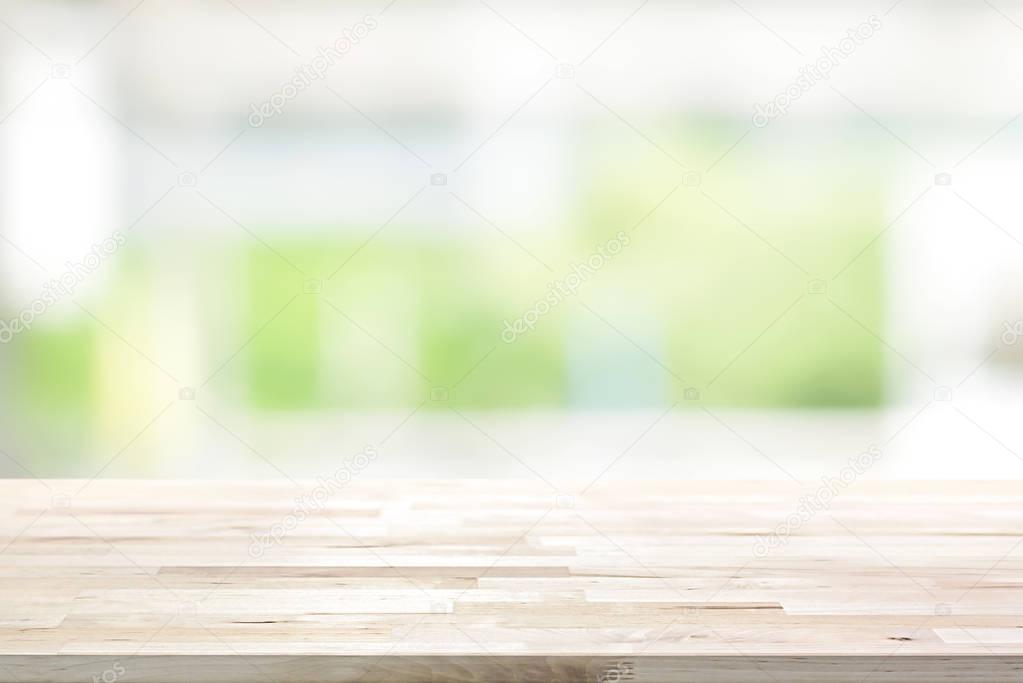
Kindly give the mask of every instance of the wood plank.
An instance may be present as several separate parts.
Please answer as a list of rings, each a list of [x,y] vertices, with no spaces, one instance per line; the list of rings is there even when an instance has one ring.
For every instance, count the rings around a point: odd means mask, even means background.
[[[0,480],[0,549],[0,683],[35,681],[233,681],[262,680],[319,682],[537,680],[739,681],[766,680],[846,681],[1023,680],[1023,487],[1001,482],[858,482],[763,550],[814,485],[746,482],[617,482],[566,497],[532,481],[356,481],[310,509],[296,507],[296,498],[316,484],[282,482],[46,481]]]

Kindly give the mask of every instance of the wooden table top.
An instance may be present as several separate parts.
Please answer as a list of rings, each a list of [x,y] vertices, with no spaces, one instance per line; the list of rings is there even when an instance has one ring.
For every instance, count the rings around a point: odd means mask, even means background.
[[[513,481],[370,481],[357,478],[349,483],[0,480],[0,681],[113,681],[638,680],[840,680],[905,680],[908,672],[930,672],[918,680],[1023,680],[1023,486],[1010,482],[812,484],[660,482],[598,484],[582,494],[555,492],[541,483]]]

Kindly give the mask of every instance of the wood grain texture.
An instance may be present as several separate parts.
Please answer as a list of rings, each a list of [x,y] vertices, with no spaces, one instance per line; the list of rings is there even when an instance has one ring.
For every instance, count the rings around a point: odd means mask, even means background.
[[[1023,486],[1007,483],[854,483],[823,507],[799,518],[800,499],[817,489],[780,483],[637,482],[596,485],[582,495],[557,492],[531,481],[357,481],[329,490],[316,482],[188,482],[0,480],[0,681],[147,681],[412,681],[553,680],[726,681],[1023,680]],[[788,518],[788,533],[767,540]]]

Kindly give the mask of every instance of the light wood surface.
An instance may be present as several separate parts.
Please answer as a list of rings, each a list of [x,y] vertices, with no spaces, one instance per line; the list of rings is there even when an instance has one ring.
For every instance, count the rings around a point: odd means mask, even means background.
[[[659,482],[598,484],[584,493],[555,492],[541,483],[509,481],[373,481],[356,479],[318,499],[318,482],[0,481],[0,681],[374,681],[579,680],[698,681],[1023,680],[1023,488],[1015,483],[852,483],[807,520],[790,521],[790,534],[775,548],[764,542],[822,484]]]

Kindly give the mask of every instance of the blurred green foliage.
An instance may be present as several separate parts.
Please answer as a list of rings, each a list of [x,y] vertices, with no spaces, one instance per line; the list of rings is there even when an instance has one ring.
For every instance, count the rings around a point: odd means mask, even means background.
[[[882,245],[863,250],[882,229],[882,187],[875,159],[839,144],[832,155],[824,148],[810,154],[789,153],[777,161],[776,147],[733,152],[735,163],[721,163],[708,172],[663,172],[663,154],[630,146],[601,150],[601,163],[583,164],[598,171],[582,204],[585,230],[592,240],[647,217],[635,230],[633,244],[606,274],[602,272],[590,298],[599,309],[600,299],[625,301],[621,309],[644,307],[652,311],[664,348],[663,362],[684,380],[671,382],[672,397],[683,400],[686,384],[698,390],[702,400],[725,406],[772,407],[874,407],[882,401],[883,351],[880,341],[864,328],[882,329]],[[709,132],[687,150],[693,157],[713,159],[743,132],[727,129]],[[631,174],[626,178],[605,169],[652,169],[648,178]]]
[[[29,412],[49,416],[59,414],[80,419],[87,415],[95,399],[97,386],[95,374],[97,370],[96,339],[91,321],[81,320],[56,326],[42,324],[18,339],[17,385],[21,388],[18,395]]]
[[[453,405],[473,409],[643,408],[698,396],[703,404],[765,408],[861,407],[879,405],[883,398],[883,348],[872,332],[883,325],[882,243],[863,250],[882,229],[881,186],[873,161],[847,145],[805,153],[746,142],[716,162],[743,129],[705,124],[698,136],[663,130],[658,138],[684,158],[699,160],[687,172],[654,148],[597,136],[579,149],[577,198],[558,234],[521,237],[555,272],[547,271],[487,227],[471,237],[439,235],[428,226],[394,225],[369,242],[370,226],[308,231],[260,226],[274,250],[247,239],[212,246],[210,283],[230,281],[230,286],[199,287],[194,321],[205,372],[231,358],[208,388],[245,408],[265,411],[386,410]],[[100,343],[129,355],[133,351],[85,318],[38,326],[14,346],[26,405],[84,416],[100,397],[95,381]],[[631,242],[578,289],[537,321],[536,328],[509,344],[500,339],[505,321],[517,318],[547,294],[549,281],[560,279],[623,229]],[[126,320],[162,305],[150,273],[139,273],[139,263],[158,269],[160,259],[132,258],[137,246],[128,244],[107,290],[116,303],[96,306]],[[815,280],[823,280],[826,294],[814,291]]]

